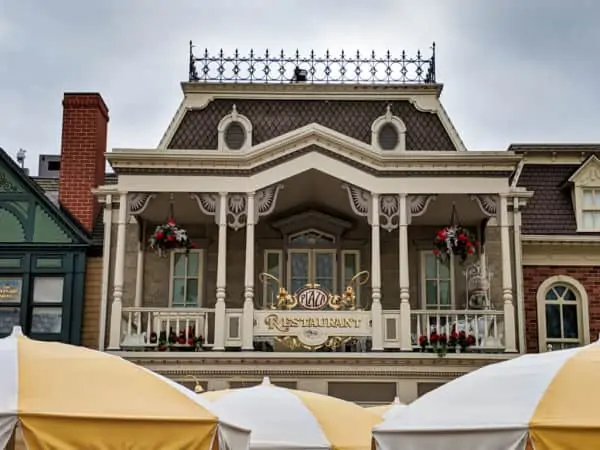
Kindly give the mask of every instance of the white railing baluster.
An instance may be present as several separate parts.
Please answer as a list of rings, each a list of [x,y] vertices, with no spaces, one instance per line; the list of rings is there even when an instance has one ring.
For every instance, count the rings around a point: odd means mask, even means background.
[[[412,318],[410,322],[414,328],[411,334],[416,335],[416,341],[413,346],[418,347],[419,336],[426,336],[429,342],[434,329],[438,334],[445,333],[449,338],[453,331],[458,332],[462,331],[476,339],[472,348],[496,352],[500,352],[504,350],[499,331],[504,326],[498,322],[503,320],[504,310],[433,310],[429,309],[417,310],[412,309],[411,314]]]

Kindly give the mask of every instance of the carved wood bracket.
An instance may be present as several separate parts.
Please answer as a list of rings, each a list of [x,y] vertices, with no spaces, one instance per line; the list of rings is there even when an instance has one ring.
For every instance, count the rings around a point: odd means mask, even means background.
[[[380,227],[389,232],[399,227],[399,206],[400,204],[399,195],[389,194],[384,194],[379,196],[380,203],[379,208],[381,222]],[[351,207],[355,214],[362,217],[366,217],[369,224],[371,224],[371,216],[370,212],[371,206],[371,193],[355,186],[348,184],[343,184],[341,187],[347,191]],[[407,209],[408,223],[410,223],[412,217],[417,217],[423,215],[426,211],[429,205],[436,197],[435,195],[409,195],[407,201]]]
[[[227,225],[234,230],[238,230],[245,227],[247,219],[247,194],[243,193],[227,193]],[[263,189],[255,193],[255,223],[258,223],[259,218],[269,215],[275,208],[278,195],[284,185],[278,184]],[[218,220],[219,198],[219,193],[193,193],[189,195],[197,202],[198,206],[203,213],[210,216],[214,216],[216,221]]]

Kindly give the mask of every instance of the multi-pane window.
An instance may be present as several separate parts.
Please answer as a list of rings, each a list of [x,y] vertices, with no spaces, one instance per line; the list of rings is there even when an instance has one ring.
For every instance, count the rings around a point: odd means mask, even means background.
[[[21,321],[21,307],[22,291],[23,281],[21,277],[15,276],[0,277],[0,335],[10,334],[14,326],[20,325]]]
[[[291,292],[295,292],[307,284],[317,284],[326,289],[333,292],[336,290],[336,251],[325,249],[290,249],[288,255],[288,285]]]
[[[33,287],[31,325],[31,333],[40,334],[57,334],[61,332],[62,328],[63,299],[64,287],[64,278],[57,276],[38,276],[33,279]]]
[[[454,302],[454,277],[453,262],[452,258],[444,262],[428,251],[422,253],[421,285],[423,302],[426,309],[451,309]]]
[[[582,206],[582,226],[583,230],[600,230],[600,189],[583,189],[582,192],[583,199]]]
[[[582,344],[581,321],[581,306],[578,296],[572,288],[565,284],[558,283],[551,286],[546,292],[544,298],[545,328],[545,339],[546,349],[542,348],[542,351],[548,349],[550,345],[553,350],[578,346]]]
[[[170,302],[172,307],[196,307],[201,306],[202,300],[202,273],[203,255],[202,250],[190,250],[188,254],[184,251],[176,251],[172,252],[171,261],[171,295]]]

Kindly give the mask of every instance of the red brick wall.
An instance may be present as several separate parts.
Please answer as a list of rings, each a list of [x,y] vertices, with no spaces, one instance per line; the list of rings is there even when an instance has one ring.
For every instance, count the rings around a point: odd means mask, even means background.
[[[63,119],[59,189],[59,197],[61,204],[69,210],[81,223],[86,228],[91,231],[99,210],[99,206],[90,190],[104,183],[105,165],[105,157],[107,138],[108,110],[101,96],[95,93],[65,93],[63,101]]]
[[[527,352],[538,352],[537,297],[537,291],[542,282],[551,277],[559,275],[568,276],[573,278],[580,282],[585,288],[588,298],[589,304],[590,336],[592,340],[596,339],[600,330],[600,302],[595,300],[600,298],[600,270],[593,266],[523,266],[524,284],[525,326],[525,333]]]

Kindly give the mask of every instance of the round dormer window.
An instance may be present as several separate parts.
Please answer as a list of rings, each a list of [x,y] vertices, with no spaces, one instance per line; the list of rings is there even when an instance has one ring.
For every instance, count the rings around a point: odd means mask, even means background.
[[[379,147],[383,150],[396,150],[399,140],[399,134],[397,128],[391,123],[384,123],[379,130],[378,137],[378,141]]]
[[[239,150],[243,147],[246,140],[246,132],[244,127],[239,121],[234,121],[228,124],[224,132],[224,140],[226,145],[228,149],[233,150]]]

